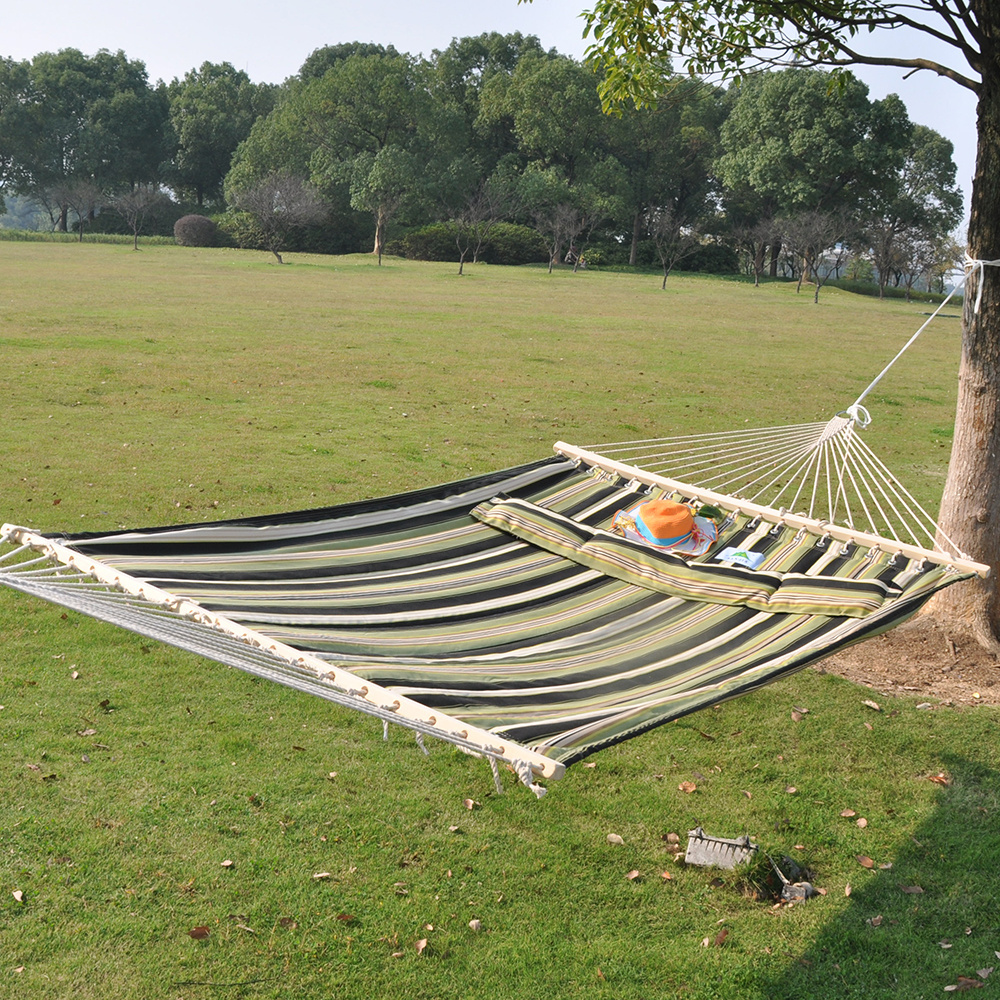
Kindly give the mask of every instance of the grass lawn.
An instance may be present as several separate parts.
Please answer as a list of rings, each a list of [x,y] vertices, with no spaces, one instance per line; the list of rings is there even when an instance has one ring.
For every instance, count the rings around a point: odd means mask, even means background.
[[[701,998],[932,997],[957,984],[1000,962],[999,712],[881,700],[882,712],[865,707],[868,691],[814,670],[667,726],[573,766],[542,802],[520,789],[496,796],[487,766],[438,744],[427,759],[402,729],[384,745],[379,723],[13,593],[0,593],[0,747],[0,998],[171,998]],[[436,483],[545,456],[556,438],[577,444],[825,419],[850,404],[923,320],[928,307],[822,290],[819,306],[793,288],[673,274],[663,292],[657,277],[478,266],[457,277],[455,265],[298,256],[280,268],[263,254],[164,247],[0,243],[1,520],[52,530],[105,530],[319,506]],[[950,446],[959,341],[958,320],[939,319],[867,401],[875,419],[866,439],[923,503],[937,506]],[[744,893],[737,877],[676,864],[665,836],[700,826],[721,837],[749,833],[770,852],[807,866],[827,895],[778,911]]]

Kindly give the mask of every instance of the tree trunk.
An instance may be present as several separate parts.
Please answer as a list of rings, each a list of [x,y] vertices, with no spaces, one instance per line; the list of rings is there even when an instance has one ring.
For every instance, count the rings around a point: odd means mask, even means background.
[[[777,278],[778,272],[778,264],[782,245],[780,240],[771,243],[771,251],[769,275],[772,279]]]
[[[939,520],[941,531],[973,559],[991,565],[991,576],[985,580],[975,579],[947,589],[933,599],[927,610],[939,616],[955,618],[970,624],[981,642],[1000,651],[1000,592],[997,585],[1000,566],[1000,349],[1000,267],[986,266],[981,275],[971,274],[965,287],[962,346],[954,439]],[[983,85],[978,105],[978,150],[972,193],[967,252],[972,258],[990,260],[1000,258],[1000,76],[995,53],[989,52],[990,40],[1000,38],[1000,11],[991,0],[978,0],[979,14],[984,27]],[[981,304],[977,313],[974,303],[981,290]]]
[[[641,209],[635,213],[633,223],[633,229],[629,261],[629,266],[637,266],[638,250],[644,216],[644,212]]]

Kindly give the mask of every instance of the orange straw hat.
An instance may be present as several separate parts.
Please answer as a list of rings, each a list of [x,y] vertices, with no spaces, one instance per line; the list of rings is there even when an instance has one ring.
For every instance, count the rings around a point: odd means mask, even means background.
[[[715,524],[708,519],[695,516],[688,505],[667,499],[645,500],[617,513],[611,527],[619,531],[626,537],[674,552],[690,555],[702,555],[717,538],[718,530]]]

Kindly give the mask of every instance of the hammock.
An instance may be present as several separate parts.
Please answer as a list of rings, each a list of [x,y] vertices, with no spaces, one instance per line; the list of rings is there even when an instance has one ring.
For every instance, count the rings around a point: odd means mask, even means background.
[[[610,744],[763,685],[901,623],[943,587],[990,569],[962,554],[857,434],[871,422],[863,400],[964,283],[964,278],[851,406],[825,423],[578,448],[558,442],[554,458],[429,489],[319,510],[139,531],[49,537],[7,523],[0,536],[12,548],[0,557],[0,583],[365,713],[412,728],[422,749],[428,734],[488,759],[499,791],[501,760],[540,796],[536,778],[558,778],[568,764]],[[665,552],[607,531],[616,513],[644,499],[659,498],[716,506],[726,513],[716,541],[696,559]],[[1000,260],[966,260],[966,273],[980,279],[974,310],[979,308],[984,267]]]
[[[861,413],[817,425],[691,439],[621,445],[621,452],[699,461],[705,446],[722,455],[760,438],[779,441],[767,475],[753,462],[748,481],[800,500],[808,487],[813,506],[800,514],[744,497],[686,484],[591,451],[557,443],[556,457],[438,487],[325,509],[148,530],[47,537],[7,524],[1,537],[15,547],[0,559],[0,583],[366,713],[414,729],[419,743],[431,735],[488,758],[499,788],[499,761],[505,762],[540,795],[536,779],[558,777],[568,763],[680,716],[763,685],[910,618],[936,590],[988,568],[954,552],[922,547],[893,527],[880,534],[852,523],[836,526],[815,504],[864,511],[883,521],[892,509],[912,516],[920,507],[857,442]],[[649,496],[715,504],[726,512],[716,544],[696,560],[665,553],[606,531],[617,511]],[[719,556],[737,547],[763,559],[753,570]],[[845,483],[861,488],[862,470],[877,480],[851,497]],[[717,461],[712,473],[726,477],[725,462]],[[821,468],[837,480],[821,482]]]

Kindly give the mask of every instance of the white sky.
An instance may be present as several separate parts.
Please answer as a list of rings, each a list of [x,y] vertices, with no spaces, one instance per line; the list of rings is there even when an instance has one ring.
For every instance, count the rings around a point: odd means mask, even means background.
[[[580,11],[589,6],[588,0],[539,0],[519,6],[515,0],[319,0],[176,0],[163,4],[141,4],[131,0],[42,0],[10,6],[3,16],[0,55],[24,60],[39,52],[74,47],[90,55],[102,47],[144,61],[151,81],[173,79],[206,61],[231,63],[257,82],[280,82],[296,72],[308,54],[322,45],[354,40],[394,45],[399,51],[427,55],[458,37],[490,31],[536,34],[544,46],[578,58],[584,54]],[[954,143],[959,182],[968,203],[975,160],[975,96],[964,88],[921,71],[907,81],[895,70],[873,68],[854,70],[869,86],[873,100],[895,91],[904,100],[912,120],[935,129]],[[881,50],[896,55],[930,55],[927,38],[896,35]]]

